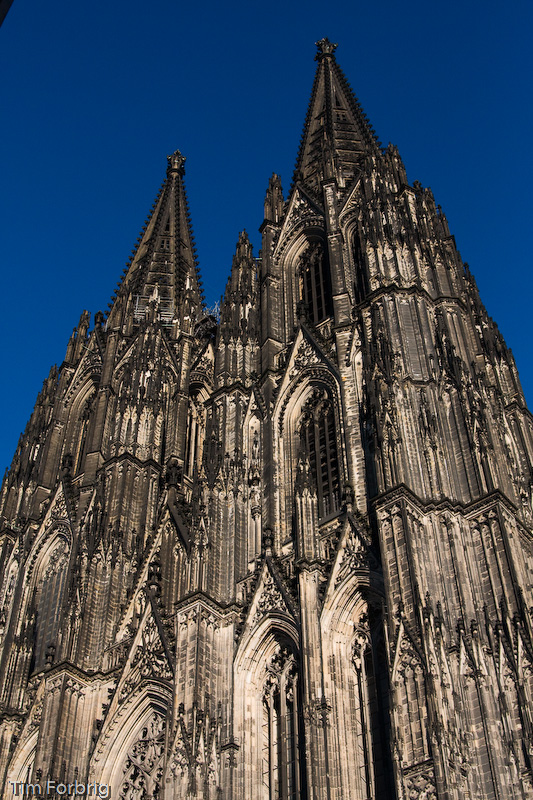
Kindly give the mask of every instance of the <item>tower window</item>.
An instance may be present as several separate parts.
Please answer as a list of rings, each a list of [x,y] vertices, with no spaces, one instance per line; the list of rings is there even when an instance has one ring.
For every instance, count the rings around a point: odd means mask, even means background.
[[[47,653],[50,647],[57,648],[57,636],[59,629],[61,609],[67,573],[69,549],[66,541],[60,540],[48,562],[41,579],[37,594],[36,623],[36,641],[34,655],[34,670],[44,669]]]
[[[307,402],[305,406],[300,433],[302,447],[307,454],[314,482],[317,490],[319,517],[324,517],[337,511],[340,506],[340,480],[335,427],[334,410],[330,399],[327,394],[315,392]]]
[[[353,255],[355,276],[354,287],[354,298],[356,303],[360,303],[365,299],[369,292],[368,279],[360,233],[356,232],[352,241],[352,249]]]
[[[299,267],[299,299],[304,305],[310,321],[316,325],[332,313],[331,286],[331,280],[327,255],[321,242],[317,241],[310,244],[300,258]]]
[[[278,645],[274,654],[267,663],[267,673],[263,689],[263,743],[262,768],[263,800],[304,800],[306,795],[305,756],[301,695],[297,661],[289,647]]]

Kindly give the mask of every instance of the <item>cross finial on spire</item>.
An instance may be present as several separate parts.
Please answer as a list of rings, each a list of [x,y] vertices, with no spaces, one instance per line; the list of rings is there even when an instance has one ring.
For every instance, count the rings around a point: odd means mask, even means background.
[[[182,169],[186,159],[178,149],[171,155],[167,156],[168,168],[172,170],[176,170],[180,171]]]
[[[318,52],[315,57],[315,60],[317,60],[324,56],[333,56],[334,52],[337,47],[337,43],[333,43],[326,37],[315,43],[318,49]]]

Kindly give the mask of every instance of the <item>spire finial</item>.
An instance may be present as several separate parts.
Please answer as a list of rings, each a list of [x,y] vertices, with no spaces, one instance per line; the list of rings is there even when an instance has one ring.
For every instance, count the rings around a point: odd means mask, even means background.
[[[186,159],[178,149],[171,155],[167,156],[168,167],[170,170],[174,170],[181,171],[186,160]]]
[[[316,42],[316,44],[318,51],[314,59],[317,60],[325,56],[333,56],[334,52],[337,47],[337,43],[333,43],[326,37]]]

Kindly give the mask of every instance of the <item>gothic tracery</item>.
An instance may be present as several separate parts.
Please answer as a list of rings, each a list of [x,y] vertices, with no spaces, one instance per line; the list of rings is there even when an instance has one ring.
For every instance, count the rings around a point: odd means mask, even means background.
[[[122,785],[120,791],[120,800],[155,800],[160,797],[161,783],[163,772],[163,759],[165,748],[165,720],[159,715],[154,713],[143,728],[140,735],[130,749],[128,753],[123,771]]]
[[[307,797],[437,800],[456,798],[533,800],[533,593],[533,423],[522,394],[512,353],[482,304],[477,288],[430,190],[409,181],[396,147],[382,148],[336,62],[335,44],[323,38],[318,44],[316,77],[290,194],[284,198],[280,176],[272,175],[266,194],[261,253],[256,257],[246,232],[239,235],[222,304],[205,309],[185,190],[183,154],[168,156],[166,177],[106,316],[82,313],[61,367],[47,376],[0,493],[0,780],[102,780],[121,800],[221,800],[302,800]]]

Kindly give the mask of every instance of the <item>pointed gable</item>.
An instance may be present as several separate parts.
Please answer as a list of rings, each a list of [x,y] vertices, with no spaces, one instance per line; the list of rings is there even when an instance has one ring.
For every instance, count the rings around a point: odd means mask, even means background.
[[[333,567],[329,584],[336,589],[346,580],[354,575],[365,576],[369,569],[377,567],[377,561],[370,548],[370,538],[367,532],[355,524],[351,515],[346,521],[344,530],[339,543],[336,560]]]
[[[257,587],[246,617],[245,630],[251,631],[269,615],[282,615],[294,618],[294,610],[288,593],[283,586],[279,577],[272,568],[266,560]]]
[[[313,337],[311,333],[305,325],[301,325],[286,361],[283,374],[278,387],[274,416],[283,411],[294,388],[309,371],[319,368],[326,370],[334,377],[335,381],[338,380],[338,373],[333,363]]]
[[[130,652],[117,688],[116,698],[118,703],[122,703],[143,681],[154,679],[169,681],[173,678],[173,670],[171,657],[160,622],[156,617],[151,601],[147,605],[131,647]]]
[[[280,257],[293,240],[303,229],[325,229],[325,218],[324,211],[318,200],[312,199],[309,193],[300,186],[296,186],[288,202],[282,225],[276,237],[273,253],[274,257]]]
[[[402,616],[396,635],[396,639],[393,645],[391,656],[392,666],[391,672],[394,681],[398,674],[404,674],[407,669],[413,670],[416,669],[422,670],[426,669],[425,659],[419,642],[416,637],[410,629],[405,619]]]

